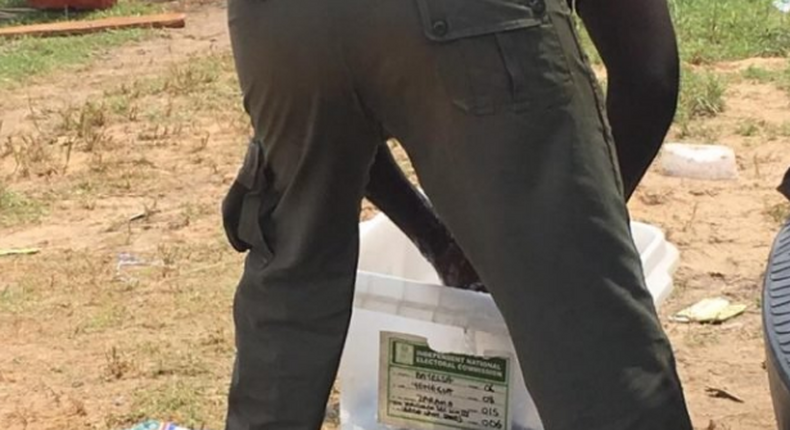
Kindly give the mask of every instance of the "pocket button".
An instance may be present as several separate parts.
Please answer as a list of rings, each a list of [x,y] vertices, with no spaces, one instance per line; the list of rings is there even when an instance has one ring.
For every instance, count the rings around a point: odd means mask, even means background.
[[[447,22],[444,20],[434,20],[431,27],[433,35],[440,37],[445,36],[448,32],[449,28]]]
[[[527,6],[537,15],[541,15],[545,12],[546,8],[546,5],[544,0],[527,0]]]

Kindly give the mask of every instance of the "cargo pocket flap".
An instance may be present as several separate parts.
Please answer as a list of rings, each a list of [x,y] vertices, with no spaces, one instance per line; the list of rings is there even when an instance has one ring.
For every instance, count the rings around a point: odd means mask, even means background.
[[[424,30],[427,37],[435,41],[450,41],[461,38],[494,33],[541,25],[545,20],[545,0],[417,0]]]
[[[246,195],[242,204],[239,223],[238,232],[239,238],[250,245],[251,249],[259,251],[265,255],[270,256],[271,252],[264,238],[260,223],[260,214],[262,207],[262,194],[250,192]]]
[[[237,176],[236,180],[245,187],[250,190],[254,189],[256,184],[256,178],[258,177],[258,173],[262,166],[261,162],[263,147],[257,140],[251,140],[248,145],[248,148],[242,165]]]
[[[237,181],[250,191],[244,195],[240,209],[238,228],[238,238],[250,245],[251,249],[258,251],[268,258],[273,254],[266,241],[261,226],[261,217],[264,211],[268,209],[268,189],[265,172],[265,158],[263,144],[256,140],[252,140],[249,144],[247,153],[242,166],[237,177]]]

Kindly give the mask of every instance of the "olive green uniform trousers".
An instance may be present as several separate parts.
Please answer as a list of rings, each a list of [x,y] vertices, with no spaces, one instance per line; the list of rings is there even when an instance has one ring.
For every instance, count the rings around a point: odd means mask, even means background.
[[[229,397],[227,430],[319,430],[340,358],[351,313],[358,249],[358,217],[370,167],[378,145],[395,136],[409,153],[426,194],[479,273],[505,318],[528,386],[547,430],[691,430],[670,346],[659,323],[630,231],[610,132],[592,71],[579,47],[570,12],[563,0],[229,0],[229,26],[245,106],[256,132],[235,185],[248,191],[239,202],[226,202],[225,218],[240,218],[232,233],[251,246],[234,302],[237,354]]]

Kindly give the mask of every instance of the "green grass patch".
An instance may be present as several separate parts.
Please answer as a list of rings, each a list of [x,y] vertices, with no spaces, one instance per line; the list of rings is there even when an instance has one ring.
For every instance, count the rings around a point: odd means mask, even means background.
[[[75,334],[89,334],[103,332],[112,329],[120,328],[123,324],[127,316],[126,308],[119,304],[111,304],[107,303],[94,310],[85,310],[85,318],[75,329]]]
[[[49,72],[62,67],[82,63],[90,60],[98,54],[128,42],[142,40],[145,35],[152,34],[151,30],[130,29],[77,36],[45,38],[0,39],[0,87],[21,83],[27,78]],[[63,11],[39,11],[27,14],[20,14],[18,18],[0,21],[0,27],[71,20],[89,20],[117,16],[138,16],[159,13],[165,10],[165,5],[139,0],[122,0],[109,10],[85,12]],[[25,0],[0,0],[0,7],[25,7]]]
[[[13,283],[13,284],[2,286],[0,284],[0,311],[14,313],[22,311],[27,303],[29,303],[35,298],[25,283]]]
[[[771,0],[669,0],[670,10],[678,40],[681,59],[685,62],[697,64],[726,60],[735,60],[756,57],[784,56],[790,54],[790,16],[783,14],[773,6]],[[587,33],[580,27],[581,38],[584,46],[594,64],[600,64],[600,58]]]
[[[741,77],[750,81],[765,84],[772,84],[785,91],[790,91],[790,62],[788,62],[787,66],[782,69],[770,70],[756,66],[750,66],[741,73]]]
[[[749,67],[741,73],[742,77],[750,81],[765,84],[770,84],[783,91],[790,97],[790,61],[784,69],[770,70],[757,67]],[[786,133],[784,131],[780,134],[784,136]]]
[[[689,0],[670,0],[670,6],[677,33],[682,59],[695,64],[724,60],[734,60],[752,57],[783,56],[790,53],[790,18],[776,9],[770,0],[719,0],[711,1]]]
[[[235,115],[246,120],[246,115],[243,111],[239,102],[239,88],[231,55],[228,51],[200,56],[195,56],[171,65],[161,73],[124,83],[105,91],[101,100],[110,110],[114,117],[130,121],[140,121],[144,124],[141,128],[138,139],[145,142],[163,142],[189,131],[195,115],[200,112],[212,112],[212,116],[219,113]],[[235,123],[235,117],[227,120]],[[199,152],[200,144],[194,151]]]
[[[785,223],[790,217],[790,206],[786,202],[776,203],[778,204],[771,205],[764,209],[764,213],[769,219],[777,225],[781,225]]]
[[[179,378],[168,382],[157,387],[149,386],[139,390],[134,396],[132,411],[127,416],[125,421],[134,422],[155,417],[159,419],[177,423],[190,428],[201,428],[211,419],[209,410],[205,397],[205,386],[197,383],[191,378]]]
[[[717,142],[721,135],[721,129],[707,124],[702,121],[677,121],[676,124],[678,128],[678,138],[701,144],[708,144]]]
[[[745,69],[741,72],[741,76],[745,79],[755,82],[765,84],[774,82],[776,78],[777,72],[770,70],[757,66],[752,65]]]
[[[726,83],[721,76],[711,72],[696,72],[690,69],[685,69],[682,74],[680,98],[678,108],[678,120],[690,120],[707,117],[712,117],[724,111],[725,107],[724,94],[726,90]]]
[[[680,97],[675,118],[675,123],[679,129],[679,138],[692,138],[707,142],[714,142],[719,136],[720,131],[701,122],[698,120],[714,117],[726,109],[724,95],[726,88],[726,82],[721,75],[711,72],[697,72],[684,67],[681,77],[681,86]],[[747,134],[758,132],[747,124],[742,131]]]
[[[199,377],[202,375],[210,374],[210,368],[206,362],[200,357],[199,352],[189,351],[180,351],[175,348],[169,348],[167,349],[158,351],[155,356],[157,360],[149,371],[149,377],[156,379],[170,376],[183,377]]]
[[[790,15],[785,15],[774,7],[771,0],[668,0],[677,36],[682,65],[681,91],[676,120],[681,138],[691,136],[699,139],[710,140],[717,137],[718,131],[699,122],[699,120],[716,116],[725,109],[724,95],[727,83],[724,77],[711,72],[703,72],[693,69],[691,65],[755,57],[790,56]],[[783,70],[770,70],[754,66],[748,68],[741,73],[742,78],[756,82],[772,84],[790,94],[790,64]],[[601,59],[582,23],[577,22],[582,42],[592,64],[602,64]],[[756,124],[744,123],[736,131],[743,136],[755,135],[760,131]]]
[[[83,63],[95,58],[97,54],[129,42],[142,40],[151,30],[131,29],[133,30],[115,31],[87,35],[59,38],[27,38],[16,40],[0,42],[0,87],[5,87],[23,83],[28,78],[44,74],[62,67]]]
[[[105,92],[105,98],[120,98],[132,100],[147,96],[194,97],[201,98],[211,97],[213,103],[221,99],[232,100],[234,104],[238,102],[238,88],[232,56],[228,51],[201,56],[193,56],[186,60],[170,66],[165,72],[153,77],[140,79],[129,84],[124,83],[114,89]]]
[[[23,194],[6,189],[0,183],[0,228],[5,228],[21,224],[29,223],[37,221],[44,213],[44,205],[40,202],[28,197]]]
[[[752,137],[758,135],[765,126],[765,121],[758,121],[754,119],[748,118],[739,122],[736,128],[736,133],[741,136],[746,137]]]

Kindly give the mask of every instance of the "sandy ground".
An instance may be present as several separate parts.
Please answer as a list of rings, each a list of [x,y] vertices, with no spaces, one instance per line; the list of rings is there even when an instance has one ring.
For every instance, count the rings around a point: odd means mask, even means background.
[[[88,65],[33,80],[22,89],[0,90],[0,183],[18,199],[12,208],[0,213],[0,248],[40,247],[38,255],[0,258],[0,426],[4,429],[118,429],[146,417],[169,418],[195,427],[220,428],[233,349],[229,306],[242,259],[227,248],[219,226],[218,202],[238,166],[248,130],[233,89],[223,8],[212,5],[193,5],[187,29],[160,33],[148,40],[103,54]],[[694,124],[705,131],[684,141],[714,141],[736,149],[740,174],[738,180],[717,182],[669,178],[651,170],[630,206],[634,218],[661,227],[682,252],[674,293],[660,311],[675,349],[695,425],[701,429],[767,430],[774,427],[766,376],[759,309],[762,272],[773,236],[788,210],[781,196],[773,190],[790,162],[790,133],[775,132],[790,123],[790,96],[775,87],[742,79],[739,72],[754,63],[767,69],[783,67],[786,59],[758,59],[716,65],[712,69],[728,79],[724,113]],[[705,297],[722,296],[749,306],[746,314],[720,325],[680,325],[665,317]],[[127,252],[149,263],[138,267],[117,268],[121,252]],[[744,402],[708,396],[708,387],[724,389]],[[100,116],[90,109],[100,104],[114,113]],[[332,408],[325,428],[335,428],[338,419]],[[755,130],[743,131],[746,124],[756,124]],[[374,211],[366,206],[364,218]]]

